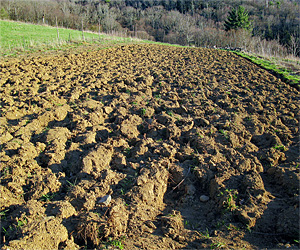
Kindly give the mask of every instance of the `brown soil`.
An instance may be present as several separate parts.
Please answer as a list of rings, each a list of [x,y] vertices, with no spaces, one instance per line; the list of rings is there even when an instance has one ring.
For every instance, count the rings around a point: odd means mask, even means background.
[[[1,63],[0,78],[1,115],[0,119],[1,169],[1,245],[3,249],[81,249],[106,248],[145,249],[182,249],[223,248],[227,249],[298,248],[299,234],[299,145],[298,98],[299,92],[272,75],[246,60],[226,51],[192,48],[183,48],[154,45],[129,45],[109,49],[60,55],[36,56],[31,58],[13,59]],[[110,203],[103,202],[107,195],[111,195]]]

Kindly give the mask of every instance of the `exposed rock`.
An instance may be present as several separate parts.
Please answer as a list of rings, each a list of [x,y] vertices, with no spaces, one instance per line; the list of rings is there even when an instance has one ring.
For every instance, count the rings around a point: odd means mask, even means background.
[[[200,197],[200,201],[205,202],[207,202],[209,199],[209,197],[205,195],[201,195]]]
[[[106,195],[101,198],[100,199],[98,203],[101,205],[103,205],[108,206],[111,201],[112,197],[111,199],[111,195]]]

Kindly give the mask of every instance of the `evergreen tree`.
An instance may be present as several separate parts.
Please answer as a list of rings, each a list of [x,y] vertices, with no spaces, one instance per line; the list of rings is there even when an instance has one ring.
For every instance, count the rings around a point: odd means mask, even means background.
[[[251,23],[249,20],[248,12],[244,7],[240,6],[236,9],[234,9],[230,12],[228,17],[224,24],[226,32],[232,29],[236,30],[241,28],[243,29],[250,30],[251,28]]]
[[[9,15],[7,11],[3,8],[0,10],[0,19],[9,19]]]

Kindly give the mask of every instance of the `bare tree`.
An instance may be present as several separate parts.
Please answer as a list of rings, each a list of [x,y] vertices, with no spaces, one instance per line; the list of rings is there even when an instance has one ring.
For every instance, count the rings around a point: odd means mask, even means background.
[[[185,38],[185,41],[184,41],[188,46],[192,41],[193,43],[194,36],[195,24],[195,20],[189,15],[184,15],[179,21],[175,29],[176,29],[179,34],[183,37]]]
[[[299,36],[298,36],[294,34],[291,37],[290,42],[289,49],[292,55],[296,57],[299,53],[300,47],[300,43]]]
[[[116,15],[115,15],[111,13],[110,15],[104,16],[106,17],[102,20],[103,30],[103,31],[107,32],[118,31],[121,29],[121,25],[116,21]]]
[[[163,10],[164,10],[163,6],[153,6],[155,7],[148,8],[146,11],[146,15],[148,18],[153,29],[155,29],[159,28],[159,24],[163,14]]]

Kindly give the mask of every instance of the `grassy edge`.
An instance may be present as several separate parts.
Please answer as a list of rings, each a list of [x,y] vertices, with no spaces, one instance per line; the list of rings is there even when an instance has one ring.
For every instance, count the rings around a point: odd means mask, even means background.
[[[66,38],[68,39],[54,39],[54,38],[50,41],[40,41],[26,38],[21,44],[14,45],[7,47],[0,45],[0,59],[4,59],[15,58],[21,56],[33,55],[40,52],[47,53],[62,51],[66,51],[72,49],[76,49],[79,47],[83,47],[96,45],[102,47],[112,47],[118,45],[129,44],[144,43],[144,41],[138,38],[132,37],[125,37],[112,34],[99,33],[95,32],[88,31],[84,31],[85,37],[84,39],[80,38],[74,38],[76,32],[81,34],[81,31],[60,27],[59,28],[59,32],[68,32],[72,35],[72,39]],[[57,30],[55,27],[36,24],[22,22],[9,20],[0,20],[4,22],[0,24],[2,25],[6,22],[28,25],[36,26],[40,26],[46,29],[49,28]],[[1,40],[1,33],[0,38]]]
[[[292,75],[293,72],[285,68],[283,68],[271,62],[271,61],[264,58],[260,58],[259,56],[247,54],[242,52],[232,51],[234,53],[261,67],[262,68],[267,70],[278,77],[282,80],[298,90],[300,89],[300,76],[298,75]]]
[[[59,43],[53,44],[39,43],[36,45],[24,48],[17,47],[3,53],[0,53],[0,59],[6,59],[27,56],[33,56],[37,53],[45,53],[45,55],[49,53],[56,52],[66,52],[70,50],[84,48],[88,49],[89,47],[96,46],[100,49],[108,48],[120,45],[133,44],[143,43],[142,41],[138,41],[133,39],[130,41],[120,41],[112,39],[106,39],[103,41],[88,41],[90,40],[82,41],[62,41]]]

